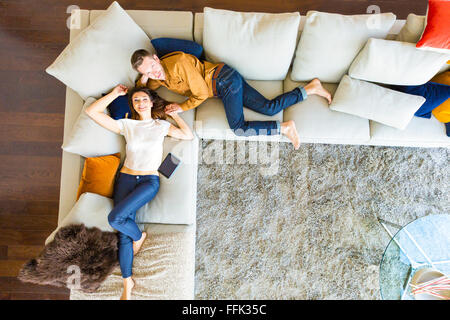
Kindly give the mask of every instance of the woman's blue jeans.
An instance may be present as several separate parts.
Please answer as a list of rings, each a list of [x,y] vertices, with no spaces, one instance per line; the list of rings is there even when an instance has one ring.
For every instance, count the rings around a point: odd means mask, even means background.
[[[139,176],[119,173],[114,185],[114,207],[108,216],[109,224],[115,229],[119,231],[119,262],[123,278],[127,278],[132,275],[133,253],[133,241],[137,241],[141,238],[142,234],[135,220],[137,210],[154,198],[158,191],[160,186],[159,176],[155,175],[143,175]]]
[[[272,116],[284,109],[307,98],[306,90],[303,88],[296,88],[289,92],[280,95],[271,100],[267,99],[255,89],[249,85],[237,71],[225,64],[216,79],[216,87],[218,96],[223,101],[228,122],[236,135],[244,136],[265,135],[273,135],[281,133],[281,125],[279,121],[244,121],[243,106],[262,114]]]

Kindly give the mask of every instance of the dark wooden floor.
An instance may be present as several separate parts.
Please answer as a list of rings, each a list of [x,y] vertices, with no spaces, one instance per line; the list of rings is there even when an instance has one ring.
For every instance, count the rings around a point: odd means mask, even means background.
[[[0,299],[69,299],[68,289],[24,284],[16,279],[19,270],[27,260],[34,257],[42,250],[44,241],[56,226],[57,221],[61,166],[65,88],[58,80],[46,74],[45,70],[68,43],[69,32],[66,26],[67,8],[75,3],[82,9],[106,9],[112,0],[0,0]],[[398,19],[405,19],[408,13],[426,14],[427,0],[383,0],[377,1],[355,0],[247,0],[243,1],[227,0],[214,1],[188,0],[163,0],[119,0],[124,9],[184,10],[196,12],[202,12],[204,6],[241,11],[271,12],[275,13],[298,11],[304,16],[308,10],[314,10],[347,14],[365,14],[369,5],[378,5],[382,12],[394,12]]]

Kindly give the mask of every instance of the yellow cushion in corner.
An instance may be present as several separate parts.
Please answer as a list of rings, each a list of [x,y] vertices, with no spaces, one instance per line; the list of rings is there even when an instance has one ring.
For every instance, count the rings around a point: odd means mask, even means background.
[[[445,123],[450,122],[450,99],[448,99],[432,111],[433,115],[441,122]],[[446,72],[441,73],[432,78],[430,81],[442,84],[450,85],[450,71],[446,71]]]
[[[77,201],[82,193],[88,192],[95,193],[107,197],[112,198],[116,173],[121,161],[120,153],[109,155],[97,157],[86,158],[77,194]]]

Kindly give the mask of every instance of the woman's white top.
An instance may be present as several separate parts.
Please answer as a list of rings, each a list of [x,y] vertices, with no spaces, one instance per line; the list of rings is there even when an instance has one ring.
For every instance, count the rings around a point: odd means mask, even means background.
[[[124,164],[127,168],[140,171],[146,171],[157,170],[161,164],[163,151],[163,144],[164,138],[168,133],[170,122],[160,119],[141,120],[125,119],[116,120],[120,130],[120,134],[124,136],[126,141],[126,155]]]

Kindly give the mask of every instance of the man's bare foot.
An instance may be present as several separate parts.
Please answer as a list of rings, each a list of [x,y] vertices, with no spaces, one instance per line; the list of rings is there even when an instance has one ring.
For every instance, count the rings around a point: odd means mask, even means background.
[[[332,100],[331,95],[322,85],[319,79],[315,78],[303,88],[307,91],[307,95],[314,94],[318,95],[327,99],[329,104],[331,104]]]
[[[130,277],[123,279],[124,287],[124,289],[121,297],[120,300],[130,300],[131,296],[131,292],[134,286],[134,280]]]
[[[300,139],[293,120],[289,120],[289,121],[281,123],[281,133],[285,135],[292,142],[294,146],[294,150],[298,149],[300,145]]]
[[[142,232],[142,236],[141,237],[138,241],[134,241],[133,244],[133,254],[135,255],[140,251],[141,247],[145,240],[147,236],[147,234],[146,232]]]

